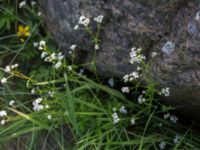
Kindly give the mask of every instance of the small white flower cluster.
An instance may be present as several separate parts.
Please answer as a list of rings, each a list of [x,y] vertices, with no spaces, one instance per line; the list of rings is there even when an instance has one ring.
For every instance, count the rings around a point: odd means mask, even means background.
[[[80,69],[78,74],[81,75],[83,75],[85,71],[85,69]]]
[[[170,121],[174,123],[175,123],[179,120],[178,119],[176,116],[172,115],[170,117]]]
[[[35,94],[36,90],[35,92],[35,88],[32,88],[31,90],[31,94]]]
[[[146,100],[144,96],[142,95],[141,94],[138,98],[138,103],[141,104],[145,103]]]
[[[95,44],[95,48],[94,46],[95,50],[99,50],[100,48],[98,44]]]
[[[130,91],[129,87],[122,87],[121,89],[122,93],[129,93]]]
[[[13,64],[15,65],[10,65],[6,66],[4,70],[6,73],[10,73],[20,65],[17,64]],[[7,83],[7,79],[9,78],[3,77],[1,80],[1,84],[3,84]]]
[[[120,119],[117,113],[118,112],[114,112],[112,115],[114,125],[115,124],[119,123]]]
[[[163,117],[166,121],[168,118],[171,122],[175,123],[179,120],[178,119],[176,116],[172,115],[171,116],[168,112],[166,115],[165,113]]]
[[[115,79],[111,78],[108,80],[108,85],[109,83],[110,87],[114,87],[114,80]]]
[[[7,112],[5,110],[1,110],[0,113],[0,117],[3,118],[7,116]],[[0,124],[1,122],[1,125],[3,125],[5,124],[5,120],[3,120],[5,119],[1,120]]]
[[[176,135],[173,140],[174,144],[178,144],[180,142],[181,138],[181,136],[177,135]]]
[[[9,105],[10,106],[14,106],[15,102],[15,100],[10,100]]]
[[[61,52],[57,53],[53,52],[55,53],[53,53],[50,55],[48,55],[48,54],[44,56],[44,61],[46,62],[53,63],[55,68],[55,69],[59,69],[60,68],[62,64],[62,60],[64,59],[64,56]]]
[[[3,117],[7,116],[7,112],[5,110],[1,110],[0,113],[0,117]]]
[[[132,64],[136,63],[134,62],[140,63],[146,59],[146,57],[142,54],[141,53],[142,49],[141,51],[141,48],[135,48],[135,47],[131,49],[130,56],[131,59],[130,62]]]
[[[88,27],[88,26],[90,22],[90,18],[86,18],[88,17],[82,15],[82,16],[79,17],[79,19],[78,24],[74,26],[74,30],[78,30],[79,29],[79,25],[83,25],[84,27]],[[98,23],[102,23],[104,16],[102,15],[100,15],[96,17],[95,16],[94,21]]]
[[[102,23],[104,16],[102,15],[100,15],[96,17],[95,16],[94,21],[98,23]]]
[[[7,82],[7,78],[3,77],[1,80],[1,84],[5,84]]]
[[[128,114],[128,112],[127,108],[123,105],[118,109],[116,107],[112,108],[113,114],[112,113],[113,124],[118,124],[121,119],[120,118],[118,114],[118,112],[124,115]],[[135,117],[132,117],[130,120],[130,124],[133,125],[137,124],[136,123],[135,119],[136,121]]]
[[[80,25],[82,25],[86,27],[88,26],[90,22],[90,18],[88,18],[84,16],[80,16],[78,23]]]
[[[55,91],[49,91],[48,94],[50,97],[54,97],[55,93]]]
[[[47,119],[51,120],[52,118],[52,116],[51,115],[47,115]]]
[[[171,96],[170,95],[170,91],[169,87],[165,87],[167,88],[163,88],[161,91],[160,93],[159,91],[159,95],[163,95],[167,97]]]
[[[27,3],[26,0],[24,0],[19,3],[19,7],[20,9],[24,7],[24,5],[25,7]],[[31,6],[37,5],[36,4],[36,2],[35,1],[31,1]]]
[[[159,148],[162,150],[165,149],[166,145],[166,142],[162,141],[164,142],[162,142],[159,144]]]
[[[127,74],[123,77],[124,83],[127,83],[129,80],[131,82],[132,81],[139,78],[140,76],[138,72],[135,71],[129,74]]]
[[[88,18],[84,16],[80,16],[79,19],[78,24],[74,26],[74,30],[78,30],[79,29],[79,25],[84,25],[82,26],[88,27],[88,26],[90,22],[90,18]]]
[[[9,65],[5,67],[4,71],[8,73],[9,73],[13,70],[17,68],[19,65],[17,64],[16,64],[9,66]]]
[[[200,11],[198,11],[195,18],[196,21],[200,21]]]
[[[46,46],[46,42],[42,40],[39,42],[38,49],[44,52],[41,53],[41,59],[44,59],[45,62],[53,63],[55,68],[55,69],[59,69],[62,65],[62,60],[64,59],[64,55],[60,52],[59,53],[55,53],[55,52],[51,54],[47,53]]]
[[[128,112],[125,106],[121,106],[119,110],[119,112],[123,114],[127,114]]]
[[[19,7],[20,9],[24,7],[25,5],[26,7],[26,1],[24,1],[26,0],[22,1],[19,3]]]
[[[131,125],[135,125],[136,123],[135,119],[136,121],[135,117],[132,117],[131,120]]]
[[[75,50],[77,46],[78,45],[74,44],[72,45],[71,45],[70,49],[69,54],[73,54],[73,53]]]
[[[33,110],[35,111],[39,111],[43,109],[44,109],[44,105],[43,105],[40,103],[44,100],[42,98],[38,98],[34,100],[32,104],[33,104]]]
[[[42,40],[40,42],[39,41],[39,45],[38,44],[38,43],[35,43],[37,45],[40,46],[37,48],[40,50],[45,50],[46,48],[46,41]]]
[[[43,14],[39,11],[37,14],[39,17]]]
[[[152,58],[156,57],[158,55],[157,52],[152,52],[151,55]]]
[[[35,1],[31,1],[31,6],[37,5],[36,4],[36,2]]]

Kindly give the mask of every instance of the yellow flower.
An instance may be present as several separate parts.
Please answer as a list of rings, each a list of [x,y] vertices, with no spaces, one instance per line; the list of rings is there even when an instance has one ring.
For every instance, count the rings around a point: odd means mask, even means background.
[[[20,25],[19,27],[18,25],[18,29],[17,36],[20,37],[28,37],[30,35],[29,28],[30,30],[29,26],[24,26]]]

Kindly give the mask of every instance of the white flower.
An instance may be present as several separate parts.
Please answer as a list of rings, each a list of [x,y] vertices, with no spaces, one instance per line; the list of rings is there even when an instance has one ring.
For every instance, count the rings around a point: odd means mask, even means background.
[[[121,89],[122,93],[129,93],[130,92],[129,87],[122,87]]]
[[[127,110],[125,106],[121,106],[119,110],[119,112],[123,114],[127,114]]]
[[[144,90],[142,90],[142,94],[146,94],[146,91]]]
[[[13,64],[15,65],[11,65],[11,69],[14,69],[18,67],[20,65],[16,64]]]
[[[56,53],[52,53],[50,56],[49,58],[48,56],[48,61],[50,62],[54,62],[52,61],[56,60],[57,56],[56,58]]]
[[[50,97],[53,97],[55,93],[54,91],[49,91],[48,93]]]
[[[146,59],[146,57],[142,54],[141,53],[141,48],[136,49],[138,48],[132,48],[130,54],[130,59],[131,57],[130,62],[132,64],[136,63],[134,62],[140,63]]]
[[[123,78],[123,79],[125,83],[129,81],[132,81],[139,78],[140,76],[138,72],[135,71],[133,72],[128,75],[126,74]]]
[[[172,115],[170,117],[170,121],[173,121],[171,122],[175,123],[179,120],[178,119],[176,116]]]
[[[158,93],[161,95],[163,95],[167,97],[170,96],[170,92],[169,87],[165,87],[167,88],[163,88],[161,91],[161,92]]]
[[[39,43],[38,45],[38,42],[34,42],[33,45],[34,47],[38,47]]]
[[[129,78],[129,75],[126,74],[123,78],[123,79],[125,83],[128,82]]]
[[[39,12],[37,14],[38,16],[42,16],[40,15],[43,13]]]
[[[165,149],[166,145],[166,143],[165,142],[161,142],[159,145],[159,147],[161,150]]]
[[[47,52],[42,52],[41,57],[41,59],[45,58],[47,56]]]
[[[86,16],[80,16],[78,24],[83,25],[86,27],[89,25],[90,21],[90,19],[85,17]]]
[[[99,48],[100,48],[98,44],[95,45],[95,50],[99,50]]]
[[[99,15],[99,16],[94,18],[94,22],[95,21],[98,23],[102,23],[104,16],[103,15]]]
[[[46,42],[43,40],[42,39],[39,43],[39,50],[41,50],[45,49],[46,45]]]
[[[116,112],[117,110],[117,108],[115,107],[111,109],[113,110],[112,111]]]
[[[53,118],[51,117],[53,116],[49,115],[46,117],[50,120]]]
[[[26,85],[27,88],[29,88],[30,84],[30,80],[27,80]]]
[[[115,124],[117,124],[120,120],[120,118],[119,118],[117,113],[116,112],[112,114],[113,122]]]
[[[74,28],[74,30],[78,30],[79,29],[79,25],[75,25]]]
[[[200,11],[198,11],[195,18],[196,21],[200,21]]]
[[[16,64],[14,65],[16,69],[19,65],[17,64]]]
[[[85,69],[80,69],[79,71],[79,75],[82,75],[84,73]]]
[[[146,100],[143,96],[144,95],[140,95],[138,98],[138,102],[139,104],[143,104]]]
[[[115,79],[111,78],[108,80],[108,85],[109,83],[110,87],[114,87],[114,80]]]
[[[72,66],[69,66],[67,67],[70,72],[72,70]]]
[[[36,4],[36,2],[35,1],[31,1],[31,6],[37,5]]]
[[[151,55],[152,59],[153,58],[158,55],[157,52],[152,52]]]
[[[5,125],[5,120],[1,120],[1,125]]]
[[[13,101],[12,99],[9,103],[9,106],[13,106],[15,103],[14,99]]]
[[[174,144],[178,144],[180,142],[181,138],[179,135],[176,135],[173,140]]]
[[[26,1],[24,0],[25,1],[21,1],[19,4],[19,8],[21,8],[25,6],[26,5]]]
[[[10,71],[11,73],[11,67],[10,66],[6,66],[5,68],[5,72],[9,73]]]
[[[61,61],[58,61],[55,65],[55,69],[59,69],[60,68],[62,64]]]
[[[49,107],[49,105],[45,105],[45,108],[48,109]]]
[[[137,66],[137,71],[140,71],[142,68],[139,66]]]
[[[167,119],[171,116],[170,115],[169,113],[165,114],[164,114],[163,118],[166,120]]]
[[[0,113],[0,117],[3,117],[7,116],[7,112],[5,110],[1,110]]]
[[[77,45],[73,44],[72,46],[71,44],[70,50],[74,51],[76,49]]]
[[[7,77],[6,79],[5,77],[1,79],[1,83],[4,84],[7,82]]]
[[[42,104],[39,103],[41,103],[43,99],[42,98],[38,98],[34,101],[33,102],[33,110],[35,111],[39,111],[45,108],[44,107]]]
[[[129,78],[133,78],[133,80],[139,78],[140,77],[138,72],[134,72],[136,71],[132,72],[129,76]],[[130,81],[132,81],[131,79]]]
[[[136,124],[135,119],[133,116],[131,119],[131,125],[135,125]]]
[[[60,61],[64,59],[64,55],[60,52],[61,53],[58,53],[57,59]]]
[[[31,94],[35,94],[35,90],[34,88],[31,90]]]

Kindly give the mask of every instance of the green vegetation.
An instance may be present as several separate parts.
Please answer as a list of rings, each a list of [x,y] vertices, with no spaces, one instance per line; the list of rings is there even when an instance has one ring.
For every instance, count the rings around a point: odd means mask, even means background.
[[[199,134],[194,132],[190,127],[186,127],[177,122],[178,118],[170,113],[174,108],[161,104],[157,98],[159,94],[166,96],[170,95],[170,89],[164,87],[160,92],[155,89],[155,85],[152,81],[145,58],[141,53],[142,50],[138,48],[132,48],[130,55],[132,64],[137,63],[138,67],[137,72],[124,76],[123,80],[119,79],[105,79],[98,77],[96,73],[92,74],[88,71],[83,71],[84,64],[73,64],[74,52],[77,46],[73,44],[69,51],[72,55],[72,61],[67,60],[61,51],[53,44],[51,39],[41,18],[38,13],[38,4],[31,2],[23,5],[16,0],[1,0],[0,5],[0,61],[1,65],[0,70],[0,77],[1,81],[0,92],[0,143],[6,147],[14,147],[11,149],[16,149],[16,144],[12,144],[19,142],[20,149],[36,150],[43,149],[50,150],[56,148],[60,150],[66,150],[70,149],[81,150],[85,149],[90,150],[98,150],[103,149],[107,150],[122,149],[127,150],[137,149],[141,150],[152,149],[169,149],[192,150],[200,148],[200,139]],[[100,16],[95,19],[98,27],[96,33],[89,26],[88,18],[81,17],[76,30],[84,30],[91,35],[92,41],[94,44],[94,59],[91,63],[95,73],[95,54],[98,49],[100,44],[99,37],[99,31],[103,17],[104,16]],[[136,80],[142,75],[147,84],[146,87]]]

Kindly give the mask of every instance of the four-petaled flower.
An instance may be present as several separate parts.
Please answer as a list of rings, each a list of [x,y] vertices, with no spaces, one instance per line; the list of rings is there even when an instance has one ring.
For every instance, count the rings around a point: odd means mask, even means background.
[[[29,31],[30,27],[28,26],[24,26],[20,25],[19,27],[18,25],[18,29],[17,36],[21,38],[19,39],[23,42],[24,42],[24,38],[28,37],[29,35],[30,37],[30,32]]]

